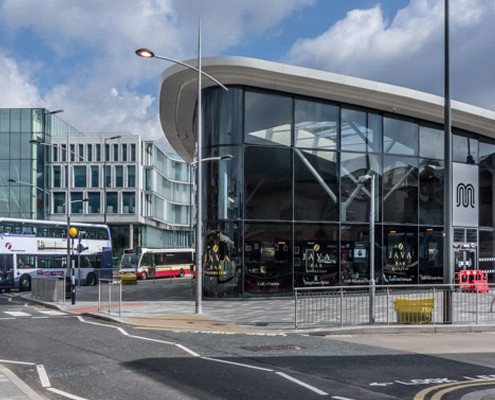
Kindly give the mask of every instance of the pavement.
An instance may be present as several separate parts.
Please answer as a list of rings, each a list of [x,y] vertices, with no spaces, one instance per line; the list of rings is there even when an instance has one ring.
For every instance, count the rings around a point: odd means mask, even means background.
[[[294,298],[289,296],[281,298],[204,298],[202,302],[202,313],[196,313],[196,303],[190,277],[178,279],[165,279],[153,281],[139,281],[137,285],[122,286],[122,302],[119,310],[119,295],[114,288],[109,300],[109,291],[102,286],[100,308],[98,304],[98,287],[82,287],[78,288],[76,305],[72,305],[69,298],[64,304],[33,299],[30,293],[19,293],[25,299],[67,312],[99,318],[120,323],[133,325],[136,329],[161,330],[169,330],[177,332],[198,332],[228,334],[282,335],[288,333],[299,333],[315,335],[377,333],[396,333],[468,332],[495,331],[495,325],[441,325],[365,325],[348,327],[328,326],[305,329],[296,329],[294,323]]]

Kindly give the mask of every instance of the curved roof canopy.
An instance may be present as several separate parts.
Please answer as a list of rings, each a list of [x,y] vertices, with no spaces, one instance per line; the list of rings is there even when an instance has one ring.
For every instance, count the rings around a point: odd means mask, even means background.
[[[439,123],[443,123],[443,97],[401,87],[323,71],[299,67],[251,58],[227,57],[202,58],[203,70],[214,77],[225,85],[244,85],[274,90],[367,107],[383,111]],[[196,133],[194,129],[195,109],[197,98],[197,72],[182,66],[175,65],[163,71],[160,87],[160,120],[167,139],[180,156],[189,162],[193,160]],[[452,100],[452,126],[495,138],[495,112]],[[216,85],[204,76],[202,82],[203,88]],[[197,60],[189,60],[187,64],[197,65]]]

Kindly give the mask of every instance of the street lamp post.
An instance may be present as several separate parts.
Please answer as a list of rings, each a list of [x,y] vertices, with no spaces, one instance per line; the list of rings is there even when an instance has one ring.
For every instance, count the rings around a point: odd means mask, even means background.
[[[374,264],[375,256],[375,175],[368,174],[358,178],[358,182],[363,183],[367,181],[371,181],[370,196],[371,197],[370,204],[369,226],[370,234],[369,232],[370,249],[369,253],[370,265],[370,270],[369,281],[370,285],[369,294],[369,323],[374,325],[375,319],[375,299],[376,295],[375,278],[375,262]]]
[[[199,19],[198,24],[198,68],[191,65],[172,58],[156,55],[150,50],[142,48],[137,50],[136,54],[141,57],[148,58],[156,58],[175,63],[197,72],[197,113],[197,150],[198,154],[197,161],[197,179],[198,183],[197,188],[197,215],[196,240],[196,314],[202,314],[202,284],[203,280],[202,265],[202,254],[203,250],[202,243],[202,163],[202,99],[201,95],[202,83],[202,76],[206,77],[223,88],[225,91],[229,90],[223,84],[208,74],[202,71],[201,40],[201,22]]]
[[[106,190],[107,184],[107,174],[106,165],[107,157],[106,149],[107,141],[114,140],[118,139],[122,137],[121,135],[115,135],[117,136],[107,137],[109,138],[104,138],[104,143],[103,156],[104,162],[103,166],[104,170],[103,176],[104,176],[103,186],[104,190],[103,208],[104,216],[104,223],[106,226],[107,222],[107,194]],[[108,157],[109,159],[110,157],[110,150],[109,148]]]

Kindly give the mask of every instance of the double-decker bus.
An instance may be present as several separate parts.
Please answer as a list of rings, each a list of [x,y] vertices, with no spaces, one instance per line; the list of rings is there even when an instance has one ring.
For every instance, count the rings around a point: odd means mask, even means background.
[[[22,290],[30,290],[32,277],[43,275],[48,276],[67,276],[67,226],[62,222],[39,220],[0,218],[0,289],[18,288]],[[112,276],[112,252],[110,231],[107,225],[75,223],[70,225],[79,231],[79,238],[75,238],[70,245],[71,249],[71,265],[75,267],[75,279],[82,284],[94,285],[101,276]],[[78,252],[78,248],[85,251]]]
[[[135,250],[131,249],[124,250],[120,264],[120,274],[136,274],[139,279],[144,280],[148,278],[156,278],[174,276],[182,277],[186,274],[191,274],[194,261],[194,249],[188,248],[154,249],[144,248],[140,248]]]

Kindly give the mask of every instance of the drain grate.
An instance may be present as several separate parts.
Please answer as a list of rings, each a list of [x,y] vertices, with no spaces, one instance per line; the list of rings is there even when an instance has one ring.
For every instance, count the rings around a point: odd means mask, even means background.
[[[302,350],[304,347],[296,345],[289,344],[288,345],[284,345],[262,346],[243,346],[240,348],[247,350],[255,352],[264,351],[273,351],[294,350]]]

